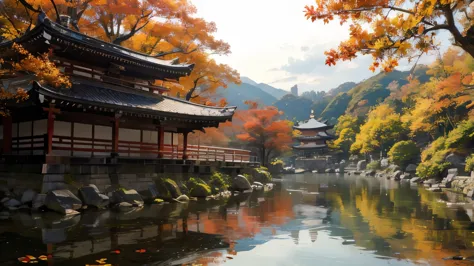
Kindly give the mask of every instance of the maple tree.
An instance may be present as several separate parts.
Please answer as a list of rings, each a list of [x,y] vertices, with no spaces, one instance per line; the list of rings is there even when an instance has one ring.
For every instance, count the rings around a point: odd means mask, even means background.
[[[394,109],[387,104],[380,104],[371,110],[368,115],[367,120],[360,128],[360,132],[356,135],[355,140],[350,149],[352,153],[360,153],[365,154],[389,148],[404,135],[404,129],[400,118],[400,114],[397,114]]]
[[[450,32],[455,44],[474,57],[474,12],[471,1],[449,0],[442,0],[438,1],[432,0],[411,1],[405,0],[394,1],[384,0],[331,0],[327,1],[321,0],[316,0],[316,5],[305,6],[305,17],[311,21],[322,20],[326,24],[338,17],[341,25],[349,23],[349,39],[340,43],[338,47],[325,52],[327,65],[335,65],[337,61],[343,61],[355,59],[358,53],[369,54],[373,56],[373,62],[370,68],[373,72],[377,68],[381,68],[385,71],[390,71],[397,66],[400,58],[416,59],[432,50],[436,49],[439,45],[436,40],[436,34],[440,31]]]
[[[262,165],[266,166],[271,159],[281,153],[291,149],[292,137],[293,131],[291,122],[287,120],[281,120],[280,118],[282,114],[277,108],[270,106],[260,108],[256,102],[250,101],[245,102],[249,105],[249,109],[241,112],[239,115],[241,120],[243,118],[244,123],[242,128],[243,132],[237,135],[237,138],[248,145],[257,149]]]
[[[334,128],[335,132],[338,137],[337,139],[333,141],[328,144],[331,148],[341,150],[344,154],[348,154],[352,145],[355,141],[356,134],[359,132],[360,124],[360,118],[355,116],[350,115],[346,114],[348,115],[343,115],[338,118],[338,121]]]
[[[474,91],[468,88],[473,84],[474,59],[466,53],[461,53],[456,49],[449,49],[443,56],[429,67],[428,74],[432,75],[429,81],[420,85],[417,80],[412,81],[402,91],[401,96],[403,101],[408,101],[410,98],[412,102],[411,106],[402,117],[402,121],[405,122],[410,129],[412,135],[421,132],[429,133],[434,140],[441,129],[445,135],[467,117],[474,107]]]
[[[166,87],[170,88],[170,95],[177,96],[200,103],[205,103],[213,92],[219,87],[226,87],[227,82],[240,83],[239,73],[227,65],[218,63],[209,55],[226,55],[230,53],[230,44],[215,38],[214,34],[217,30],[215,23],[209,22],[202,18],[196,17],[196,7],[186,0],[167,0],[163,1],[149,0],[145,1],[135,0],[80,0],[76,1],[64,0],[5,0],[0,6],[0,24],[8,25],[1,34],[11,39],[20,36],[31,27],[39,12],[43,11],[51,18],[59,22],[63,14],[70,17],[69,24],[73,29],[97,38],[117,44],[161,59],[192,63],[195,65],[191,75],[181,78],[178,86],[165,81]]]
[[[46,84],[57,88],[61,87],[68,88],[72,86],[67,76],[63,75],[53,62],[50,61],[47,54],[35,56],[30,53],[19,44],[13,43],[12,48],[16,55],[16,59],[8,60],[0,59],[0,78],[5,80],[26,76],[31,76],[33,80],[35,80],[42,84]],[[19,102],[28,99],[28,95],[26,89],[15,87],[0,87],[0,116],[9,116],[8,104],[12,102]]]

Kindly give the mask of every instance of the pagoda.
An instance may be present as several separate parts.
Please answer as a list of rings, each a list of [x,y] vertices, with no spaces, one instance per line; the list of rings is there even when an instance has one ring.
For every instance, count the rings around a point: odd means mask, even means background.
[[[327,140],[334,139],[334,136],[326,132],[328,130],[333,128],[333,125],[328,125],[324,122],[321,122],[315,119],[313,109],[311,112],[310,119],[306,121],[298,123],[298,125],[294,126],[293,125],[293,129],[300,131],[302,134],[294,139],[300,143],[297,145],[293,146],[293,149],[301,152],[305,157],[309,157],[318,154],[324,153],[327,149]]]
[[[163,60],[88,36],[72,30],[47,18],[45,14],[41,13],[34,28],[15,40],[0,43],[0,57],[6,61],[17,56],[12,49],[12,43],[20,44],[33,55],[49,52],[49,57],[65,75],[69,77],[72,84],[71,88],[55,88],[35,81],[35,77],[27,74],[0,80],[5,88],[12,90],[21,87],[28,91],[29,98],[25,102],[8,106],[11,115],[3,118],[0,133],[3,133],[2,158],[25,162],[71,161],[77,159],[103,158],[107,161],[111,158],[136,158],[214,160],[248,160],[249,151],[198,147],[187,144],[188,134],[198,131],[202,131],[207,127],[217,127],[222,122],[231,121],[236,107],[231,106],[223,107],[206,106],[167,96],[168,89],[158,81],[177,82],[182,77],[189,76],[193,69],[194,64],[182,64],[175,60]]]

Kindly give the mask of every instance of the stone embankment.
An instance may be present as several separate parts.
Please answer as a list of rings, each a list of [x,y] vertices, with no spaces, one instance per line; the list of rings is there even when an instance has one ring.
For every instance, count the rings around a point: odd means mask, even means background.
[[[249,193],[256,191],[270,191],[274,187],[270,182],[272,178],[269,172],[264,169],[256,169],[249,174],[232,177],[216,172],[206,181],[199,178],[191,178],[185,182],[168,178],[156,178],[145,188],[139,191],[127,188],[120,184],[107,186],[101,190],[94,184],[84,185],[74,188],[74,182],[70,185],[70,189],[66,188],[50,190],[46,193],[42,194],[32,189],[12,189],[0,186],[0,220],[9,219],[12,213],[18,211],[39,212],[50,211],[64,215],[76,215],[86,208],[103,209],[109,209],[119,212],[127,212],[142,208],[146,204],[185,203],[191,200],[204,199],[208,200],[229,198],[232,194]]]
[[[426,179],[416,176],[416,170],[417,166],[413,164],[409,164],[405,169],[401,169],[399,166],[389,163],[387,159],[382,159],[380,162],[380,166],[383,170],[366,169],[367,164],[365,160],[358,162],[356,167],[352,166],[345,169],[345,172],[349,175],[358,175],[366,177],[371,177],[399,181],[406,181],[412,184],[418,184],[433,192],[441,192],[444,190],[448,190],[464,194],[464,195],[470,199],[474,199],[474,171],[468,174],[463,173],[463,168],[454,168],[448,169],[443,178],[437,179]]]

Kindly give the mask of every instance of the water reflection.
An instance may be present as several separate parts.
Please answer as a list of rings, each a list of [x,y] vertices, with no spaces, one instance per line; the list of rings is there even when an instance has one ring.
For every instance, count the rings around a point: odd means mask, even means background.
[[[414,264],[443,265],[471,263],[467,260],[462,261],[442,260],[446,257],[461,255],[468,258],[474,254],[473,241],[472,204],[465,204],[461,195],[446,193],[432,193],[409,184],[383,180],[327,175],[302,175],[286,176],[285,181],[269,193],[241,194],[222,201],[192,201],[186,204],[153,205],[127,213],[88,210],[79,216],[66,218],[52,213],[42,214],[16,213],[9,222],[0,222],[0,265],[15,265],[18,257],[28,255],[52,255],[47,265],[78,265],[95,264],[98,259],[107,257],[107,263],[126,265],[189,265],[193,264],[212,265],[225,264],[244,265],[316,265],[340,264],[361,265],[410,265]]]

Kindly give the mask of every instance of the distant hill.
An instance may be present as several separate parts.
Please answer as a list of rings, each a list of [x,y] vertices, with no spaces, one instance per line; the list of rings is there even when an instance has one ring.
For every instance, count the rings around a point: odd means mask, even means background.
[[[282,89],[276,88],[270,85],[263,83],[258,83],[247,77],[241,77],[241,81],[244,83],[246,83],[250,84],[259,88],[265,92],[273,96],[278,99],[280,99],[284,96],[290,93],[289,91],[286,91]]]
[[[296,122],[297,122],[309,119],[313,103],[314,102],[306,98],[296,96],[292,94],[288,94],[284,96],[273,105],[279,109],[279,110],[284,112],[283,118]]]
[[[335,96],[342,92],[347,92],[353,88],[358,84],[354,82],[346,82],[344,83],[343,83],[337,87],[332,89],[328,91],[327,95]]]
[[[236,106],[240,109],[247,109],[247,105],[244,104],[245,101],[250,100],[256,101],[264,105],[273,105],[277,100],[275,97],[265,92],[260,88],[255,86],[248,83],[243,82],[241,85],[229,84],[227,88],[221,88],[216,91],[218,98],[226,98],[229,105]]]

